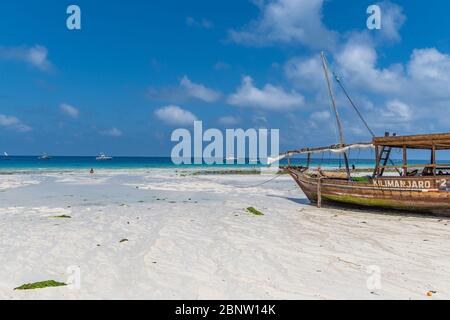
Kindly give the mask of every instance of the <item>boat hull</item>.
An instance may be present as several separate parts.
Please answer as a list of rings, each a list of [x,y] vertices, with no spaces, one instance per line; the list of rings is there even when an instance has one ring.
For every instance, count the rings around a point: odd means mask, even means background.
[[[418,213],[434,214],[450,216],[450,176],[420,177],[386,177],[375,179],[370,179],[366,182],[352,181],[341,179],[332,179],[314,176],[301,169],[295,168],[287,168],[287,171],[312,203],[317,203],[320,188],[321,200],[323,203],[353,205],[363,207],[394,210],[411,211]]]

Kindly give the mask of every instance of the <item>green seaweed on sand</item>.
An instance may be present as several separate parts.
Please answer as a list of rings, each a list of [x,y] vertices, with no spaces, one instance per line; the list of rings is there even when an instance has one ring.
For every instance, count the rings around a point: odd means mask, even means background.
[[[40,289],[50,287],[55,287],[66,286],[67,284],[60,282],[59,282],[52,280],[46,280],[48,281],[43,281],[39,282],[24,284],[16,288],[13,289],[16,290],[23,290]]]
[[[248,207],[246,210],[250,213],[254,215],[261,216],[265,215],[260,211],[256,209],[253,207]]]
[[[121,243],[127,242],[130,240],[126,239],[123,239],[118,242]]]
[[[73,217],[66,215],[60,215],[58,216],[51,216],[48,218],[52,218],[65,219],[69,219]]]

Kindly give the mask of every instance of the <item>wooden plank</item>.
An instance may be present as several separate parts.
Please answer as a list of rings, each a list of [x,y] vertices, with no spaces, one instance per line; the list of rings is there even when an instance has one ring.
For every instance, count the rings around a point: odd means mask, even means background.
[[[376,165],[373,177],[375,177],[379,175],[379,167],[380,169],[379,163],[380,159],[379,158],[379,146],[377,145],[375,145],[376,162]]]
[[[322,178],[320,178],[318,179],[317,188],[317,207],[320,208],[322,207],[322,189],[321,191],[322,183]]]
[[[403,147],[403,175],[406,176],[407,176],[408,172],[407,171],[408,169],[407,164],[408,166],[407,159],[407,148],[405,144]]]
[[[433,174],[435,177],[436,173],[436,147],[437,146],[433,145],[431,153],[431,162],[433,166]]]
[[[441,150],[450,149],[450,133],[446,133],[444,134],[415,135],[403,136],[375,137],[373,140],[374,145],[389,146],[399,148],[403,147],[406,144],[407,148],[428,149],[432,149],[434,145],[437,150]]]
[[[404,143],[404,142],[408,143],[418,141],[423,141],[428,142],[431,140],[446,140],[450,142],[450,133],[443,133],[441,134],[434,134],[414,135],[396,136],[380,137],[376,137],[375,136],[374,141],[381,143],[390,142],[400,142]]]
[[[428,143],[430,144],[416,143],[411,143],[407,144],[407,148],[410,149],[414,149],[431,150],[434,144],[436,146],[436,150],[449,150],[450,146],[440,144],[436,144],[432,142]],[[374,145],[384,146],[394,148],[402,149],[405,143],[380,143],[378,144],[374,143]]]
[[[450,170],[450,164],[407,164],[406,166],[407,168],[411,168],[418,167],[416,168],[432,167],[445,168],[449,168]],[[393,166],[394,165],[380,166],[380,168],[389,169],[394,169],[396,168],[401,169],[405,167],[404,163],[403,165]]]

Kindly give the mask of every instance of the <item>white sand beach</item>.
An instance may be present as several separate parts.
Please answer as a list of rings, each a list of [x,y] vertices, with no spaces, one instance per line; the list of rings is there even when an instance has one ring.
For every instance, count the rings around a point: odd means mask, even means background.
[[[83,171],[0,174],[0,299],[398,299],[450,299],[450,221],[446,218],[376,213],[352,209],[322,208],[312,206],[287,174],[259,187],[239,188],[235,186],[253,186],[268,179],[269,175],[190,175],[179,171],[159,170],[99,171],[94,176]],[[23,284],[46,280],[68,282],[75,269],[80,271],[79,288],[59,287],[21,291],[13,289]],[[265,214],[259,217],[246,212],[246,207],[254,207]],[[369,285],[375,277],[380,280],[375,287]],[[63,214],[72,218],[53,218]]]

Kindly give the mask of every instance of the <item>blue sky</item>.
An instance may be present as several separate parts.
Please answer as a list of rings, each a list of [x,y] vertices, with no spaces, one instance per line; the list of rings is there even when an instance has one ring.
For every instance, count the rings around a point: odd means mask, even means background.
[[[449,132],[449,121],[446,115],[450,100],[450,22],[446,17],[450,4],[436,0],[378,2],[382,9],[382,30],[366,29],[366,8],[376,1],[311,0],[155,1],[25,1],[20,0],[2,3],[0,15],[0,149],[13,154],[37,154],[45,151],[55,155],[92,155],[103,151],[113,155],[169,155],[173,145],[169,137],[174,128],[189,127],[194,119],[204,120],[204,127],[225,128],[280,128],[281,149],[335,143],[336,135],[319,58],[320,51],[325,50],[334,70],[343,78],[350,92],[377,133],[382,135],[385,130],[407,133]],[[342,95],[336,92],[347,141],[364,141],[370,138]],[[71,3],[81,7],[82,30],[69,31],[66,27],[66,9]]]

